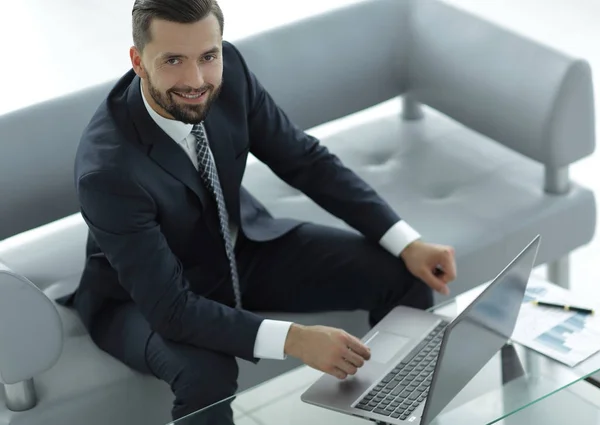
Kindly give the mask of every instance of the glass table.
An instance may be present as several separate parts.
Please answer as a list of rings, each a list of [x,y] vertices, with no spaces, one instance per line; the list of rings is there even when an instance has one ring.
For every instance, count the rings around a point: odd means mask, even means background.
[[[484,367],[434,420],[430,425],[445,425],[522,424],[531,423],[531,417],[522,423],[519,418],[524,416],[524,411],[533,411],[533,406],[543,401],[551,406],[552,396],[600,371],[600,352],[574,367],[569,367],[535,351],[509,341]],[[239,393],[234,396],[173,422],[168,425],[368,425],[369,420],[310,405],[301,401],[300,396],[322,373],[311,368],[302,366],[291,371]],[[453,299],[432,308],[435,313],[452,318],[459,314],[473,298],[488,285],[484,284]],[[568,410],[578,409],[571,400]],[[589,404],[582,403],[581,409],[590,409]],[[541,409],[548,414],[549,410],[545,408]]]

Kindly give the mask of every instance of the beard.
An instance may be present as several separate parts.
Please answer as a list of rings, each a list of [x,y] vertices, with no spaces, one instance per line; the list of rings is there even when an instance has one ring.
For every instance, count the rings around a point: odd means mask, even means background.
[[[197,89],[187,88],[172,88],[163,93],[161,92],[153,85],[149,75],[147,77],[148,90],[151,96],[156,103],[167,112],[176,120],[188,124],[196,125],[203,121],[207,116],[211,106],[218,97],[223,83],[216,87],[211,84],[206,84]],[[184,104],[177,102],[175,92],[184,94],[195,93],[201,93],[207,90],[207,96],[206,100],[203,104],[193,105]]]

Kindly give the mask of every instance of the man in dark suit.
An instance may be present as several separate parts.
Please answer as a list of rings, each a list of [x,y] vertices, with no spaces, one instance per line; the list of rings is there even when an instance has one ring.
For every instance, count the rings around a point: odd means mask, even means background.
[[[369,360],[369,350],[355,337],[339,329],[266,320],[255,311],[310,311],[367,309],[372,325],[398,304],[428,309],[432,303],[431,289],[448,293],[446,284],[456,277],[453,248],[426,243],[366,184],[317,141],[294,126],[248,68],[237,48],[222,40],[223,16],[215,0],[136,0],[133,12],[134,45],[130,52],[133,69],[123,76],[100,106],[82,136],[75,163],[76,186],[82,214],[89,227],[86,265],[78,290],[70,297],[96,345],[138,371],[153,374],[169,384],[175,397],[172,413],[174,420],[233,394],[237,387],[237,357],[254,362],[261,358],[281,359],[291,354],[310,366],[343,379]],[[240,184],[249,152],[268,165],[281,178],[360,232],[356,233],[273,216]],[[212,424],[231,423],[231,409],[223,408],[197,418]]]

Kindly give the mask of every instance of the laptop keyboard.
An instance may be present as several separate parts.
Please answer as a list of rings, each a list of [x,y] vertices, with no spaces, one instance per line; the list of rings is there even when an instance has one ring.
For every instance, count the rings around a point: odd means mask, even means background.
[[[393,418],[406,419],[424,400],[428,393],[441,343],[444,329],[448,323],[444,321],[430,332],[427,337],[376,386],[364,397],[360,401],[355,407],[362,410],[369,411]]]

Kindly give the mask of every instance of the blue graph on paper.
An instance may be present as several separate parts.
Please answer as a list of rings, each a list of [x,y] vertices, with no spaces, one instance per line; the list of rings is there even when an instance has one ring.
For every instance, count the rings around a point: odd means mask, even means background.
[[[532,300],[541,300],[576,305],[587,306],[585,301],[577,300],[571,292],[567,290],[543,281],[531,282],[527,289],[515,332],[512,339],[566,364],[573,366],[600,350],[600,317],[559,310],[531,305]]]
[[[543,344],[555,350],[565,353],[569,353],[572,349],[566,344],[569,336],[584,331],[586,316],[581,314],[576,314],[576,315],[566,320],[562,323],[552,328],[548,331],[538,336],[536,339],[539,343]]]
[[[540,287],[527,287],[523,303],[529,303],[532,301],[539,299],[547,293],[547,292],[546,288]]]

